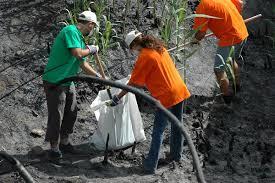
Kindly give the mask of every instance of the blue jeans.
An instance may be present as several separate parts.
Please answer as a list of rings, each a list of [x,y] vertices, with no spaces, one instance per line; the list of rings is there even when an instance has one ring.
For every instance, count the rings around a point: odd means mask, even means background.
[[[163,139],[163,133],[168,123],[168,119],[162,111],[158,110],[155,115],[154,125],[153,128],[152,139],[150,148],[149,153],[147,157],[144,162],[144,169],[149,172],[154,173],[157,167],[159,156],[160,149]],[[176,161],[180,161],[183,148],[183,136],[180,131],[175,125],[174,123],[171,123],[170,145],[170,154],[172,159]],[[167,109],[176,116],[181,123],[182,124],[183,105],[183,101]]]

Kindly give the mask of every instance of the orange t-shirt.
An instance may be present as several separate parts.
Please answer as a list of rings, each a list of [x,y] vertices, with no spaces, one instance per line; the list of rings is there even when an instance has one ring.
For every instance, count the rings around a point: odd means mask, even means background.
[[[220,18],[222,19],[203,18],[199,17],[195,18],[194,29],[200,29],[200,31],[206,32],[208,28],[212,31],[219,40],[219,47],[231,46],[240,43],[248,37],[248,32],[244,21],[242,17],[233,3],[229,0],[202,0],[198,6],[196,10],[196,14],[204,14]]]
[[[234,5],[235,5],[239,12],[240,13],[242,13],[242,8],[243,4],[242,0],[231,0]]]
[[[153,97],[160,101],[163,106],[167,108],[171,107],[186,99],[190,97],[190,94],[186,86],[176,68],[169,54],[165,48],[164,53],[160,54],[156,51],[152,49],[143,48],[140,53],[136,62],[130,78],[129,84],[133,84],[147,87],[147,88]]]

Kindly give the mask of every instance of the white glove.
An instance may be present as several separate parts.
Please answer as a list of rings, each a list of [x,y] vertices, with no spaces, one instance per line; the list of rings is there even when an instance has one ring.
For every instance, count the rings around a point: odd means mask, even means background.
[[[87,47],[89,50],[90,54],[94,55],[94,54],[98,53],[99,49],[100,48],[96,45],[87,45]]]
[[[99,78],[103,78],[102,77],[99,73],[96,73],[95,76]]]

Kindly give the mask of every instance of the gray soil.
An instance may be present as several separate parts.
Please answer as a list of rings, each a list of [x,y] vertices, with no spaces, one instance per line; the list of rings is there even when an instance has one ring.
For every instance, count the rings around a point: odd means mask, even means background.
[[[201,45],[188,48],[190,51],[198,49],[195,55],[187,60],[187,84],[193,96],[187,101],[186,114],[184,115],[185,125],[195,144],[200,157],[207,182],[212,183],[268,183],[275,182],[275,115],[275,93],[274,48],[269,37],[272,28],[268,28],[266,23],[258,29],[251,25],[251,35],[244,50],[244,64],[242,64],[242,90],[234,99],[232,110],[221,106],[222,100],[217,89],[213,72],[213,59],[215,52],[215,39],[211,38],[203,41]],[[182,164],[159,165],[156,175],[143,175],[140,167],[143,157],[147,154],[150,144],[154,109],[141,99],[138,100],[144,124],[147,140],[137,146],[136,153],[132,155],[130,149],[122,152],[111,152],[107,166],[102,164],[104,153],[91,150],[87,140],[95,132],[97,125],[94,115],[87,110],[87,106],[91,103],[101,86],[91,84],[77,83],[79,109],[78,118],[72,138],[72,142],[78,148],[83,151],[84,155],[65,155],[63,164],[58,165],[47,161],[46,153],[49,147],[44,141],[44,135],[37,137],[30,135],[33,129],[41,129],[46,131],[47,111],[41,78],[38,78],[4,98],[0,100],[0,150],[4,150],[18,158],[37,182],[41,183],[46,182],[74,183],[91,182],[105,183],[110,182],[176,182],[193,183],[197,182],[196,176],[193,170],[192,157],[186,144]],[[57,32],[56,23],[61,17],[57,14],[66,5],[64,1],[44,0],[18,0],[0,2],[0,97],[8,93],[21,84],[42,73],[47,61],[47,43],[53,40]],[[130,74],[135,58],[127,52],[122,44],[122,48],[114,48],[103,58],[113,79],[119,79]],[[0,183],[24,182],[6,161],[0,159]],[[266,10],[271,2],[263,3],[256,8],[251,5],[259,1],[251,1],[247,5],[244,17],[254,15],[260,12],[269,17],[275,19]],[[149,18],[142,18],[142,25],[140,29],[149,33],[156,33],[156,29],[151,26],[153,20]],[[166,130],[164,140],[161,152],[162,159],[169,150],[169,130]],[[124,1],[120,1],[116,6],[118,12],[113,20],[119,20]],[[42,147],[45,151],[39,156],[31,150],[36,146]],[[133,13],[127,23],[127,30],[131,28],[132,23],[136,24]],[[255,25],[259,26],[264,22],[258,21]],[[182,63],[177,63],[178,68],[182,68]],[[148,14],[148,10],[145,10],[144,15]]]

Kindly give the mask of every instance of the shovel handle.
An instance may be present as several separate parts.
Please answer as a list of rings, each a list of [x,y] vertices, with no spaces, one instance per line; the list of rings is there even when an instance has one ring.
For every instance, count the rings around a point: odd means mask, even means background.
[[[183,47],[185,47],[191,44],[193,42],[187,42],[187,43],[180,45],[177,47],[172,48],[167,51],[169,52],[173,51],[177,49],[181,49],[182,51]],[[248,23],[253,21],[257,19],[262,17],[262,14],[257,14],[259,15],[256,15],[247,19],[244,20],[245,23]],[[213,33],[210,33],[206,35],[205,38],[206,38],[210,37],[214,35]]]
[[[94,55],[94,57],[99,68],[99,71],[102,77],[102,78],[106,79],[106,76],[104,72],[102,64],[97,53]]]
[[[101,62],[97,53],[94,55],[94,57],[99,68],[99,71],[103,79],[106,79],[106,75],[105,75],[103,67]],[[110,89],[110,87],[108,86],[106,86],[107,92],[110,99],[112,99],[112,95]]]
[[[253,21],[257,19],[262,17],[262,14],[257,14],[259,15],[256,15],[247,19],[244,20],[245,23],[248,23]],[[209,33],[211,34],[207,34],[205,37],[205,38],[210,37],[214,35],[213,33]]]

